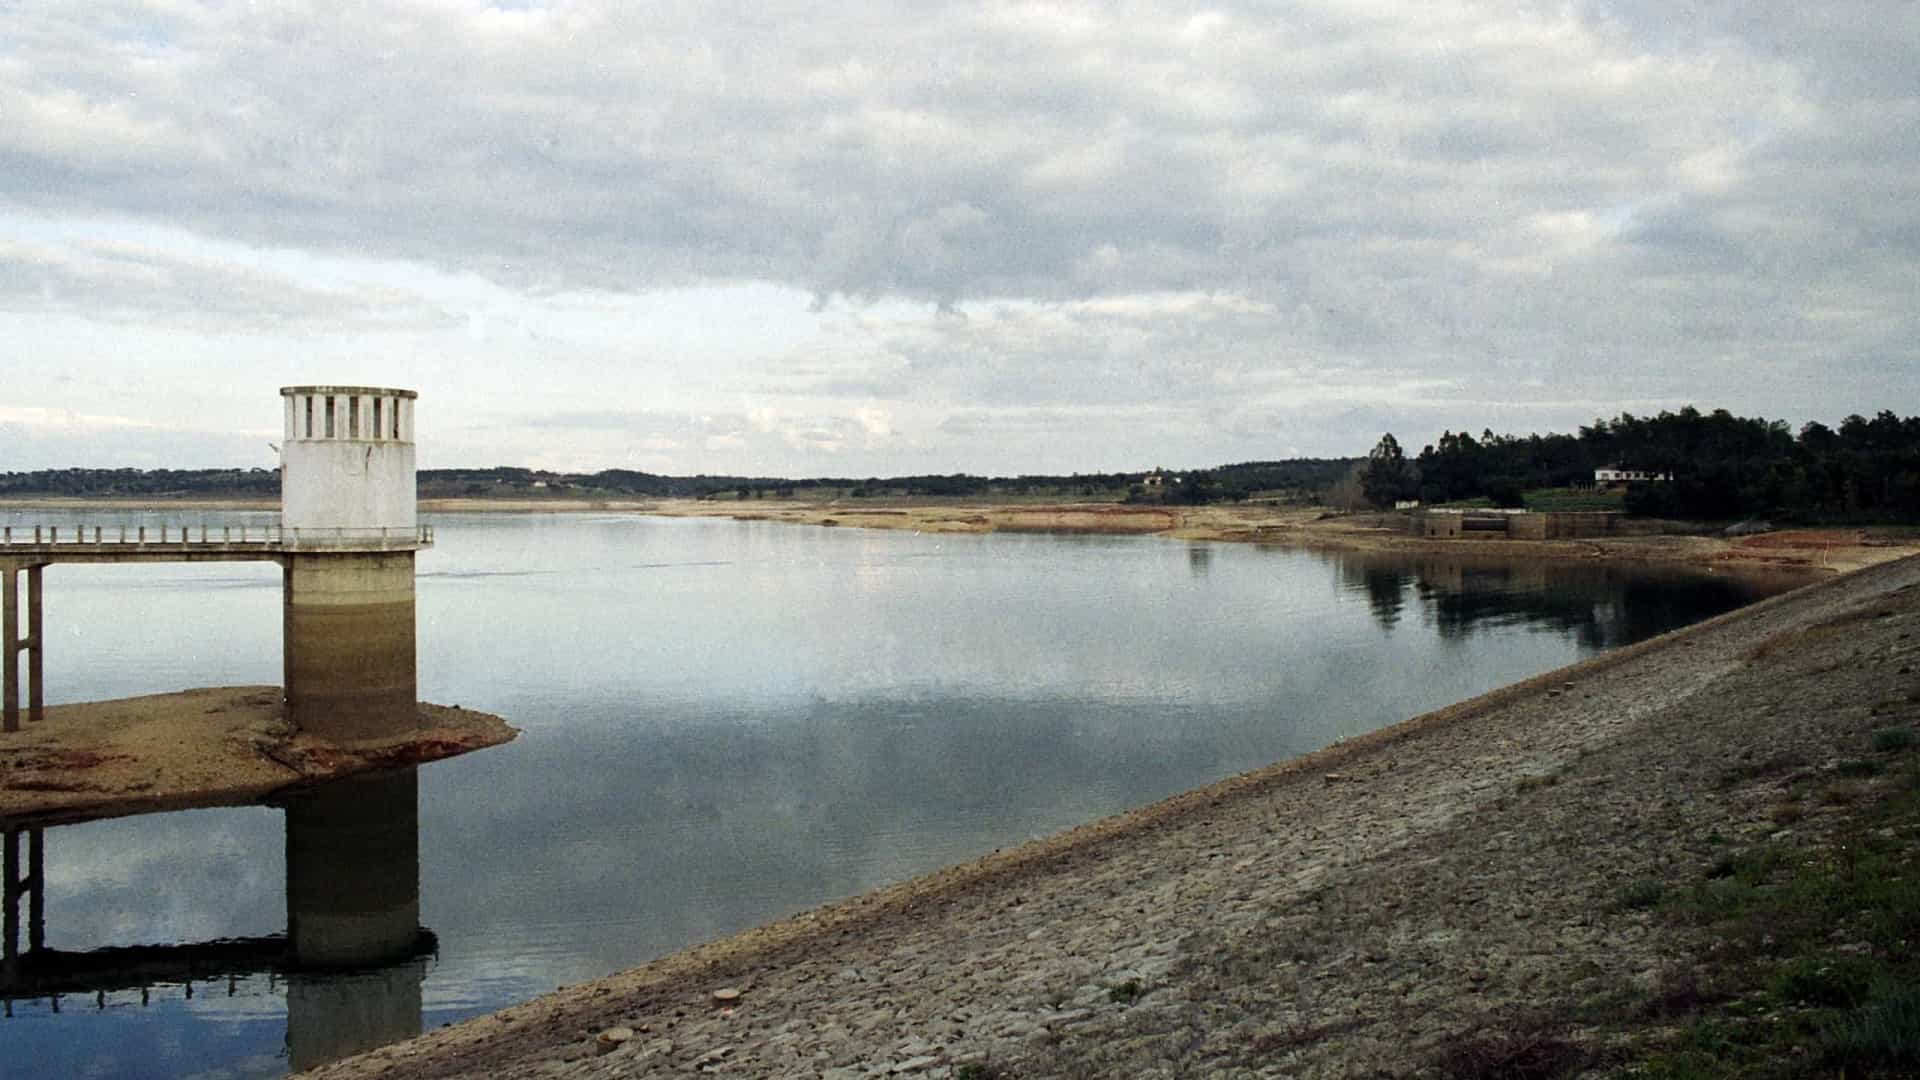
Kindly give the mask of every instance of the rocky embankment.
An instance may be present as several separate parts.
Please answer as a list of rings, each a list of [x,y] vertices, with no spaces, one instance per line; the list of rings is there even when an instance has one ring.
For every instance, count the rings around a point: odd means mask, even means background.
[[[1837,578],[1319,752],[1047,840],[796,917],[329,1067],[325,1076],[637,1077],[697,1074],[810,1077],[1247,1076],[1461,1075],[1445,1064],[1479,1033],[1511,1031],[1516,1019],[1653,994],[1711,944],[1621,897],[1646,880],[1698,878],[1728,846],[1786,838],[1826,844],[1845,801],[1779,812],[1783,790],[1867,750],[1870,737],[1920,721],[1920,560],[1908,559]],[[1600,1061],[1623,1036],[1569,1022],[1554,1043]]]

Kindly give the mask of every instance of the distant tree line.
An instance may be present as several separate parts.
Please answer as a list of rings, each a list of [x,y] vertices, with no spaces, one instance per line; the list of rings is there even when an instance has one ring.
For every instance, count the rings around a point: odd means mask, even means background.
[[[421,498],[783,498],[809,494],[870,498],[899,497],[1025,497],[1164,500],[1193,504],[1244,499],[1256,494],[1303,502],[1313,501],[1352,466],[1352,459],[1299,459],[1231,464],[1212,469],[1165,472],[1159,490],[1148,492],[1142,472],[988,477],[961,473],[858,478],[826,477],[799,479],[718,475],[670,476],[623,468],[576,474],[509,466],[418,470],[416,487]],[[61,469],[0,473],[0,496],[277,497],[280,487],[277,469],[146,470],[122,469]]]
[[[259,468],[190,470],[117,468],[113,469],[70,468],[0,473],[0,495],[79,496],[168,496],[209,495],[275,497],[280,491],[279,471]]]
[[[1519,506],[1526,490],[1592,485],[1596,468],[1612,466],[1672,479],[1631,483],[1625,494],[1624,509],[1639,515],[1714,520],[1766,515],[1809,520],[1920,520],[1920,416],[1904,418],[1885,410],[1871,419],[1849,415],[1836,429],[1811,421],[1796,433],[1783,421],[1736,417],[1724,409],[1706,413],[1689,407],[1646,418],[1627,413],[1580,428],[1578,433],[1521,436],[1448,432],[1409,460],[1389,434],[1369,457],[1364,477],[1367,498],[1378,506],[1413,497],[1431,503],[1484,498],[1499,506]]]

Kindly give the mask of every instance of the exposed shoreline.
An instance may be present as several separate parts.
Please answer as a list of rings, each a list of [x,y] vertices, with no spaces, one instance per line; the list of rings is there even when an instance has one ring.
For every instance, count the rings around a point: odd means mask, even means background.
[[[1098,502],[893,498],[820,500],[816,499],[554,499],[424,498],[418,502],[422,513],[626,513],[670,517],[707,517],[804,525],[944,533],[1028,532],[1158,536],[1171,539],[1247,543],[1321,550],[1569,560],[1600,559],[1680,565],[1704,569],[1752,569],[1843,573],[1920,552],[1920,538],[1885,539],[1870,529],[1837,527],[1794,529],[1736,538],[1713,535],[1659,535],[1570,540],[1422,539],[1382,525],[1382,515],[1335,515],[1318,508],[1250,503],[1194,507]],[[274,511],[278,501],[239,499],[36,498],[0,500],[0,509],[45,510],[57,515],[99,510],[192,511]]]
[[[1816,803],[1784,833],[1774,805],[1786,785],[1829,772],[1880,726],[1920,724],[1920,686],[1920,558],[1832,579],[1155,805],[767,925],[326,1068],[325,1076],[639,1076],[711,1071],[745,1076],[1172,1075],[1281,1069],[1300,1076],[1417,1073],[1448,1040],[1549,1003],[1647,992],[1701,943],[1616,903],[1622,886],[1651,874],[1703,874],[1722,844],[1798,834],[1818,845],[1845,807]],[[603,1056],[598,1034],[628,1035]],[[738,1001],[716,1006],[714,990],[738,989]]]
[[[23,721],[19,731],[0,736],[0,818],[10,827],[43,826],[138,813],[252,803],[287,789],[375,771],[425,763],[508,742],[519,734],[500,717],[472,710],[419,703],[414,729],[383,739],[340,744],[297,732],[282,719],[279,686],[253,686],[198,689],[104,701],[49,706],[40,723]]]

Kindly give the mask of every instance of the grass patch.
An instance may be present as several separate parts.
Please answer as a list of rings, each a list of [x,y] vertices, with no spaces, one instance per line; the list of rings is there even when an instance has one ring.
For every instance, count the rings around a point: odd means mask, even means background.
[[[1616,906],[1624,910],[1645,910],[1657,906],[1666,895],[1666,884],[1654,879],[1641,879],[1623,886],[1616,897]]]
[[[1109,1001],[1122,1004],[1130,1004],[1139,998],[1144,991],[1138,979],[1129,979],[1109,988],[1107,994]]]
[[[1874,731],[1871,737],[1871,746],[1874,751],[1880,753],[1890,753],[1912,749],[1920,739],[1911,727],[1890,727]]]
[[[1758,1077],[1792,1078],[1909,1076],[1920,1064],[1920,928],[1920,769],[1892,775],[1883,767],[1874,773],[1812,786],[1793,805],[1809,801],[1840,808],[1831,835],[1819,841],[1772,842],[1720,853],[1691,885],[1634,882],[1620,894],[1621,908],[1655,907],[1659,913],[1697,927],[1704,947],[1641,999],[1636,1012],[1621,1008],[1597,1022],[1636,1046],[1622,1075],[1682,1080]]]
[[[1624,511],[1625,489],[1602,491],[1574,488],[1544,488],[1525,492],[1522,497],[1525,508],[1531,511],[1539,512]]]
[[[1864,1066],[1886,1070],[1889,1074],[1920,1069],[1920,987],[1909,985],[1898,987],[1881,987],[1868,1004],[1833,1023],[1826,1031],[1822,1043],[1822,1058],[1832,1066],[1842,1070]]]

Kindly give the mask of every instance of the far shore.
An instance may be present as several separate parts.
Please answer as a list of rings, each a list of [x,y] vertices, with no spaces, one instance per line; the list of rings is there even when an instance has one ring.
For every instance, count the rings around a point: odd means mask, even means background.
[[[615,513],[937,533],[1026,532],[1157,536],[1177,540],[1250,543],[1308,549],[1533,559],[1614,560],[1683,565],[1702,569],[1844,573],[1920,552],[1920,535],[1913,531],[1847,527],[1796,528],[1739,537],[1678,533],[1571,540],[1427,539],[1411,536],[1399,515],[1376,513],[1347,514],[1317,507],[1259,502],[1197,506],[1054,500],[881,497],[870,499],[693,499],[421,498],[421,513]],[[63,516],[95,510],[142,510],[160,513],[224,510],[273,512],[278,500],[228,499],[33,498],[0,500],[0,509],[40,510]]]

